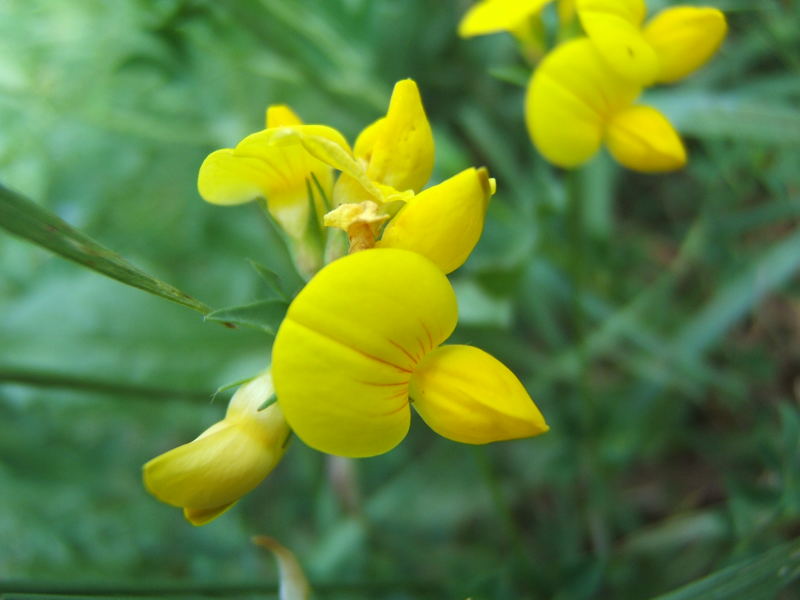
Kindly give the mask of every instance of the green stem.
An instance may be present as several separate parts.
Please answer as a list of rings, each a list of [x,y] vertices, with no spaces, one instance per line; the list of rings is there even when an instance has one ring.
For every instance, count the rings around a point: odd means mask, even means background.
[[[5,383],[31,386],[32,387],[70,389],[87,392],[134,396],[147,399],[182,399],[194,401],[208,401],[210,396],[207,392],[192,390],[182,390],[145,386],[121,382],[91,378],[24,368],[6,367],[0,366],[0,385]]]
[[[222,583],[210,582],[203,583],[195,582],[159,582],[146,585],[121,583],[67,583],[53,582],[47,583],[19,580],[0,580],[0,596],[5,600],[12,598],[65,598],[88,597],[93,599],[125,596],[132,597],[176,596],[196,595],[201,596],[241,596],[255,594],[277,594],[279,585],[261,582]],[[385,592],[391,590],[404,590],[426,595],[441,592],[441,588],[435,583],[406,581],[397,581],[355,582],[351,583],[335,582],[313,584],[313,588],[319,593],[372,592]]]
[[[523,543],[516,526],[512,512],[504,496],[499,482],[495,474],[487,448],[480,446],[475,448],[475,454],[497,514],[505,531],[505,536],[521,564],[530,566],[531,562],[526,556]]]
[[[581,481],[580,485],[586,489],[585,521],[588,528],[588,534],[595,554],[601,558],[608,555],[610,543],[606,523],[603,497],[598,497],[598,491],[604,490],[602,461],[597,435],[599,422],[596,403],[591,395],[589,387],[589,358],[587,350],[587,322],[584,306],[584,297],[588,284],[587,277],[591,255],[586,235],[585,218],[585,174],[581,169],[568,172],[566,183],[568,198],[569,269],[573,288],[572,311],[574,344],[578,365],[578,379],[576,383],[576,407],[580,416],[578,421],[581,438],[580,475]]]

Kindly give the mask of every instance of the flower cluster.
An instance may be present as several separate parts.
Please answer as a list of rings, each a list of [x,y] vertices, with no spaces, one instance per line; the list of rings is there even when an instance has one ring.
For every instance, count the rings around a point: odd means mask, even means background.
[[[528,130],[535,146],[552,163],[569,169],[585,163],[605,144],[616,160],[626,167],[643,172],[666,172],[681,168],[687,160],[686,150],[680,137],[664,115],[652,107],[636,103],[644,89],[655,84],[676,82],[694,72],[707,62],[720,46],[728,29],[723,13],[714,8],[681,6],[667,8],[645,22],[647,9],[644,0],[574,0],[574,7],[586,35],[562,43],[543,59],[532,75],[527,91],[525,111]],[[516,33],[549,2],[518,2],[514,13],[504,10],[505,0],[485,0],[473,8],[462,20],[461,35],[475,35],[505,29]]]
[[[496,359],[476,347],[444,344],[457,324],[456,296],[446,276],[465,262],[482,233],[486,209],[496,187],[485,168],[469,168],[439,184],[423,190],[433,170],[434,141],[416,84],[411,79],[397,82],[386,115],[361,131],[352,150],[342,135],[330,127],[303,124],[287,106],[268,108],[266,129],[247,137],[234,148],[219,150],[208,156],[199,170],[198,189],[207,202],[227,205],[260,200],[287,235],[298,263],[311,279],[293,300],[275,338],[270,374],[261,375],[235,392],[225,418],[194,441],[151,460],[144,468],[145,485],[158,499],[182,508],[188,521],[200,525],[216,517],[261,481],[281,459],[290,429],[309,446],[331,454],[352,457],[374,456],[394,448],[408,432],[412,406],[432,429],[446,438],[473,445],[538,435],[549,428],[517,376]],[[336,231],[345,231],[350,244],[347,257],[336,250]],[[312,244],[309,232],[324,225],[327,229],[322,246]]]

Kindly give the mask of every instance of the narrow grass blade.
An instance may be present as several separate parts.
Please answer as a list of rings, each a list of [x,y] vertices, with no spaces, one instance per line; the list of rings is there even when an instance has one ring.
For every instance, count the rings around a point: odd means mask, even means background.
[[[0,226],[13,234],[104,275],[127,285],[138,288],[205,314],[211,312],[210,307],[172,286],[155,278],[134,266],[117,254],[74,228],[57,216],[28,199],[0,185]]]
[[[734,279],[723,285],[699,312],[683,328],[675,339],[674,350],[678,355],[693,356],[703,351],[726,332],[735,322],[746,314],[767,294],[785,284],[800,268],[800,231],[796,231],[768,248],[752,262],[740,271]]]
[[[775,598],[779,591],[800,577],[800,539],[791,543],[782,545],[753,558],[739,562],[668,594],[660,596],[654,600],[754,600]]]

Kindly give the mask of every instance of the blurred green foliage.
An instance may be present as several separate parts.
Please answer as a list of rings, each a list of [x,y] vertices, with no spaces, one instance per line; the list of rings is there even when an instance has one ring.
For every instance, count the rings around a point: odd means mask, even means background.
[[[583,171],[567,177],[537,157],[522,127],[522,88],[492,74],[524,66],[507,35],[459,41],[454,28],[469,2],[410,0],[75,0],[4,0],[0,9],[0,179],[148,272],[216,308],[252,303],[265,296],[265,284],[246,259],[266,265],[288,280],[290,267],[279,241],[253,205],[227,209],[204,204],[195,193],[196,171],[205,154],[262,127],[267,103],[289,103],[305,120],[335,125],[351,137],[384,111],[393,81],[410,75],[418,81],[437,138],[437,180],[473,164],[486,164],[499,182],[483,241],[454,279],[462,313],[457,338],[490,350],[523,377],[553,429],[541,438],[472,449],[445,441],[416,422],[408,439],[390,454],[355,463],[360,501],[355,509],[338,493],[325,458],[295,442],[277,471],[227,515],[198,530],[144,492],[138,470],[148,458],[192,438],[221,415],[223,401],[209,403],[213,389],[259,371],[268,359],[270,336],[248,328],[226,329],[176,305],[102,277],[8,235],[0,238],[0,577],[52,581],[172,581],[192,584],[275,580],[273,566],[248,541],[251,534],[272,534],[297,553],[313,581],[355,584],[347,592],[318,592],[324,598],[643,598],[659,594],[800,534],[800,303],[797,273],[800,262],[800,6],[788,0],[712,1],[729,14],[731,33],[721,53],[707,68],[679,86],[654,90],[648,99],[665,111],[690,141],[691,163],[682,173],[656,177],[624,172],[602,155]]]

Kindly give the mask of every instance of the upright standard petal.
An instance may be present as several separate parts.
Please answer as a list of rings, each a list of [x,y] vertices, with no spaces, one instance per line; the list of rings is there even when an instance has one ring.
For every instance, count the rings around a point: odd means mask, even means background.
[[[535,436],[549,430],[542,415],[517,377],[498,360],[478,348],[460,345],[446,345],[428,354],[412,375],[410,386],[410,395],[416,410],[432,429],[444,437],[461,443],[476,444]]]
[[[458,34],[465,38],[505,31],[511,32],[516,30],[523,22],[537,13],[552,0],[484,0],[472,6],[464,16],[461,21],[458,28]]]
[[[727,23],[724,15],[719,9],[704,7],[684,7],[680,6],[666,9],[649,21],[644,30],[644,36],[655,50],[659,58],[660,66],[657,82],[671,83],[681,79],[703,66],[716,52],[722,43],[727,32]]]
[[[266,109],[266,128],[273,128],[300,125],[304,124],[299,116],[287,105],[279,104],[281,105],[271,105]]]
[[[369,126],[360,137],[356,145],[358,149],[357,155],[368,163],[367,174],[370,180],[392,187],[399,191],[411,189],[417,192],[426,184],[433,170],[434,158],[434,142],[432,132],[425,113],[417,85],[412,79],[404,79],[395,84],[386,117]]]
[[[526,96],[526,123],[533,142],[542,154],[550,161],[562,167],[575,167],[589,160],[600,147],[606,122],[613,114],[633,102],[642,88],[619,76],[607,66],[590,40],[581,38],[562,44],[547,56],[533,74]]]
[[[610,152],[621,164],[631,169],[647,173],[656,173],[672,171],[683,167],[687,159],[686,151],[681,138],[663,114],[650,106],[636,105],[618,113],[609,124],[607,132],[607,144]]]
[[[577,0],[576,5],[579,17],[585,31],[609,66],[620,75],[634,82],[645,85],[653,82],[658,72],[658,58],[654,50],[645,39],[641,30],[641,25],[646,13],[646,6],[643,0]]]
[[[416,253],[397,249],[373,249],[343,257],[323,268],[293,300],[274,342],[272,368],[278,401],[292,429],[309,446],[327,453],[355,457],[372,456],[388,451],[402,440],[409,428],[408,383],[417,363],[429,352],[447,338],[455,327],[457,312],[455,295],[445,275],[429,260]]]
[[[268,398],[272,391],[269,375],[262,375],[239,388],[232,399],[225,418],[208,429],[193,441],[178,447],[149,461],[144,467],[143,472],[145,487],[158,499],[166,503],[183,508],[186,519],[195,524],[206,523],[225,511],[243,495],[251,490],[271,472],[280,460],[290,431],[278,405],[273,405],[259,412],[258,407]]]
[[[487,170],[470,168],[437,185],[427,189],[409,200],[385,229],[382,238],[375,246],[383,248],[400,248],[417,252],[427,257],[446,273],[453,271],[464,263],[477,243],[483,230],[484,218],[492,191]]]

